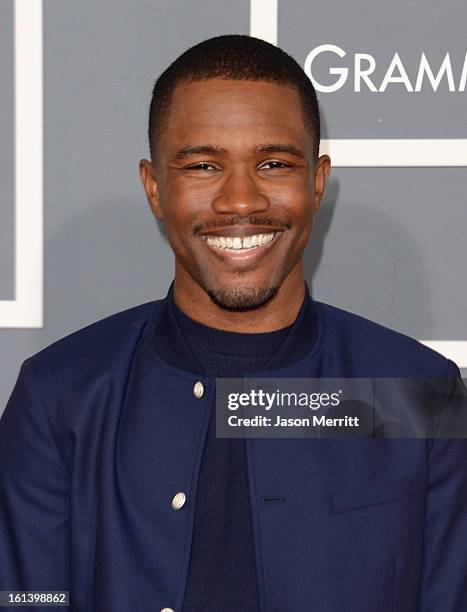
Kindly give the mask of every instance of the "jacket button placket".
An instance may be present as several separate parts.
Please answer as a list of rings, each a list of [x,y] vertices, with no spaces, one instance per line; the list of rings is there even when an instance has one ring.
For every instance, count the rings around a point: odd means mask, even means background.
[[[185,504],[186,500],[186,496],[184,492],[180,491],[175,494],[172,500],[172,510],[176,511],[180,510]],[[202,397],[204,393],[204,386],[201,381],[196,381],[193,388],[193,394],[198,400]],[[174,612],[173,608],[165,607],[159,612]]]

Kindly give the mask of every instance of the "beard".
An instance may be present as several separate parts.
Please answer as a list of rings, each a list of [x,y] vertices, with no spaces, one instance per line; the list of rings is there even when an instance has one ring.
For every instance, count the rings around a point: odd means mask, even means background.
[[[262,288],[255,286],[246,286],[241,287],[206,289],[206,290],[212,301],[218,306],[229,311],[244,312],[258,309],[265,306],[278,292],[279,287],[272,287]]]

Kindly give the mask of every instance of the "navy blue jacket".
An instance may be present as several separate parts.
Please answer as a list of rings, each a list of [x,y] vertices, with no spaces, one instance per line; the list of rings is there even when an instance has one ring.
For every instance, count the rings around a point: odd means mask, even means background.
[[[57,342],[25,362],[0,424],[0,590],[69,590],[72,612],[152,612],[164,608],[181,609],[188,568],[199,467],[216,380],[179,369],[162,359],[156,351],[166,300],[158,300],[106,318]],[[467,441],[459,439],[259,439],[247,439],[247,455],[261,610],[265,612],[467,612]],[[459,377],[458,366],[414,340],[338,308],[314,301],[318,320],[318,333],[309,354],[293,365],[259,373],[259,377]],[[176,511],[171,504],[177,492],[184,492],[187,501]],[[204,391],[199,398],[194,393],[195,382],[201,381]],[[279,504],[270,498],[284,498]]]

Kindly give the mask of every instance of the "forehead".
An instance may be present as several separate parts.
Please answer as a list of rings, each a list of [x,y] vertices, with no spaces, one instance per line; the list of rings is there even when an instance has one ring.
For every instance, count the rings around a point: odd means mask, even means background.
[[[199,142],[234,146],[280,141],[294,142],[303,147],[309,146],[310,137],[304,120],[302,104],[297,90],[291,86],[261,81],[236,81],[224,79],[209,79],[178,84],[173,93],[169,113],[163,129],[162,140],[164,145],[170,148]]]

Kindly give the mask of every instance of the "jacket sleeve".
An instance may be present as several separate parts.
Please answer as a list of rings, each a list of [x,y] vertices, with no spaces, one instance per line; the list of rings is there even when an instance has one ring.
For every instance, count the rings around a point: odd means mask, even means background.
[[[428,479],[424,525],[424,548],[422,581],[420,597],[419,612],[454,612],[467,611],[467,439],[440,438],[433,439],[428,459]],[[461,378],[458,367],[450,360],[447,374],[448,378]]]
[[[69,590],[68,543],[68,486],[67,469],[61,457],[50,427],[45,404],[39,397],[38,382],[34,380],[33,362],[30,358],[24,362],[14,389],[0,421],[0,590]],[[38,608],[21,607],[22,610],[37,610]],[[13,609],[0,606],[0,611]],[[50,607],[40,607],[42,611]]]

